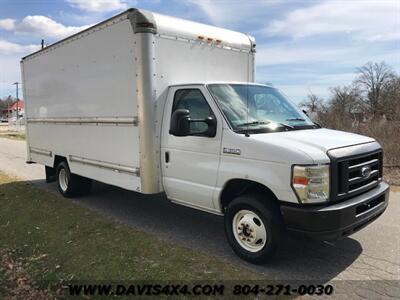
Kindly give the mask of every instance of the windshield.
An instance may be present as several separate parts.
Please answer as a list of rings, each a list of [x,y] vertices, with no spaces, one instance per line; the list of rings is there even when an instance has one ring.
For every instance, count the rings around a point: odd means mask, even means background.
[[[268,131],[289,130],[312,128],[318,127],[297,107],[287,99],[276,89],[268,86],[245,84],[212,84],[207,86],[218,103],[234,131],[251,131],[255,132],[259,131],[263,132]]]

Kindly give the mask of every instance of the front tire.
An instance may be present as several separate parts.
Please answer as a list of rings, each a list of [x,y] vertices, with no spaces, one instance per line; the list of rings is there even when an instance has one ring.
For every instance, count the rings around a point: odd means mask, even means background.
[[[247,261],[256,264],[260,264],[268,262],[275,254],[283,238],[284,232],[284,227],[279,207],[271,201],[275,199],[267,199],[259,195],[242,195],[233,200],[227,207],[224,220],[225,226],[225,231],[229,244],[237,255]]]
[[[69,198],[84,195],[90,192],[92,181],[90,179],[71,173],[67,162],[63,160],[57,167],[56,172],[56,176],[58,189],[63,196]]]

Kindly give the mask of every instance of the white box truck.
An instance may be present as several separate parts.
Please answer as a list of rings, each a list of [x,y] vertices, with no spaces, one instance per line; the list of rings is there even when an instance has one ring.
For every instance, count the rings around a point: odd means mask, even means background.
[[[254,263],[263,263],[273,256],[287,230],[323,240],[335,240],[349,235],[370,223],[383,213],[388,203],[388,185],[382,181],[382,149],[374,139],[359,135],[321,128],[273,87],[254,83],[256,43],[253,37],[241,33],[136,9],[129,10],[23,58],[21,62],[27,121],[27,162],[44,164],[47,181],[56,181],[62,196],[73,197],[89,192],[92,179],[145,194],[164,193],[173,202],[208,212],[224,216],[226,236],[234,251],[242,258]]]

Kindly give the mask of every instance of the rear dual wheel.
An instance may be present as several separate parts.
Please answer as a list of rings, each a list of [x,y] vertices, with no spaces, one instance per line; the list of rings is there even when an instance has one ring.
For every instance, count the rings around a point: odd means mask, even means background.
[[[67,161],[63,161],[58,164],[56,171],[56,175],[57,185],[60,192],[63,196],[69,198],[83,195],[87,194],[91,191],[92,180],[75,174],[71,173]]]

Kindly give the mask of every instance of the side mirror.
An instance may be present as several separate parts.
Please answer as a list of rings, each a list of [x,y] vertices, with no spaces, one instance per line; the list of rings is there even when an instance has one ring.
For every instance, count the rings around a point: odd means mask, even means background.
[[[175,136],[185,136],[189,135],[190,131],[190,114],[189,110],[185,109],[177,109],[172,115],[171,119],[170,130],[170,134],[174,135]]]
[[[181,137],[190,135],[190,134],[194,135],[198,135],[210,137],[215,137],[217,128],[217,123],[215,119],[211,116],[205,119],[190,119],[190,111],[186,109],[177,109],[172,115],[171,120],[170,129],[169,133],[175,136]],[[200,132],[191,132],[191,123],[202,123],[207,125],[207,127],[204,131]]]
[[[211,137],[215,137],[217,128],[217,123],[215,119],[215,118],[211,117],[206,118],[204,121],[208,126],[207,133],[206,131],[207,136]]]

